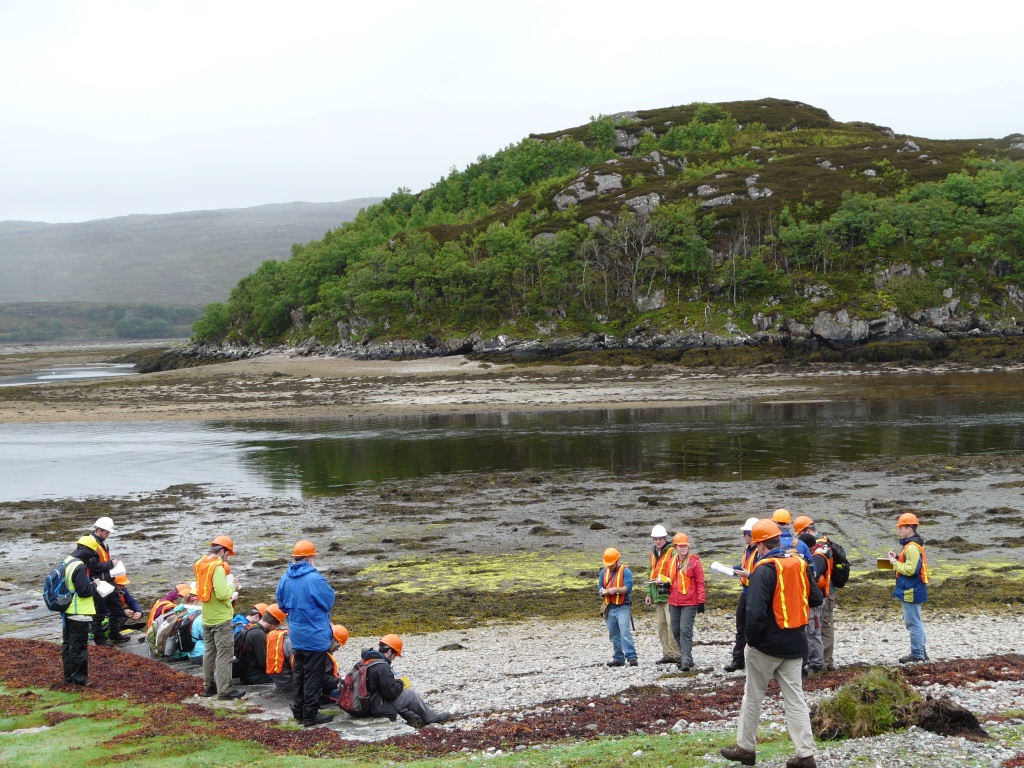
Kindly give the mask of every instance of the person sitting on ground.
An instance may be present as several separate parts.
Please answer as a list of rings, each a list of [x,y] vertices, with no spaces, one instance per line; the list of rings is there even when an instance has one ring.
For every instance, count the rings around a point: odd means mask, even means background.
[[[142,626],[139,622],[142,617],[142,608],[135,598],[127,588],[131,581],[123,574],[115,577],[115,582],[122,606],[123,614],[123,625],[127,627],[130,623],[133,628]]]
[[[235,636],[235,657],[233,673],[243,685],[272,684],[274,680],[267,670],[268,665],[267,642],[268,633],[277,629],[286,617],[277,605],[269,606],[262,604],[264,608],[256,622],[250,624]]]
[[[324,684],[321,695],[320,705],[337,704],[340,696],[341,677],[336,659],[334,654],[347,643],[349,636],[348,630],[344,625],[332,623],[332,631],[333,639],[328,652],[328,669],[324,679]]]
[[[367,691],[370,697],[369,717],[386,717],[394,721],[400,716],[411,725],[443,723],[450,719],[450,713],[434,710],[401,679],[396,678],[391,665],[394,659],[401,656],[403,642],[397,634],[387,634],[379,640],[378,650],[367,649],[362,651],[361,658],[366,670]]]
[[[186,583],[181,583],[154,603],[150,611],[146,629],[148,632],[157,618],[171,611],[185,599],[189,597],[192,591],[190,585]]]
[[[196,606],[186,606],[186,610],[188,610],[190,615],[194,615],[191,624],[190,635],[193,645],[192,649],[186,652],[187,657],[192,664],[200,665],[204,663],[205,647],[205,638],[203,618],[200,607]]]
[[[294,684],[291,659],[293,654],[289,629],[283,625],[266,632],[266,672],[271,678],[279,691],[287,693],[294,693]],[[268,606],[268,611],[283,624],[286,616],[276,603]]]

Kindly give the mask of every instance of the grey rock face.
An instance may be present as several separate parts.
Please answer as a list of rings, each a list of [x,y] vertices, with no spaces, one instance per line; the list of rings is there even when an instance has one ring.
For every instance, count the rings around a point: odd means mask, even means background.
[[[615,150],[630,151],[638,145],[639,139],[622,129],[617,129],[615,133]]]
[[[555,234],[548,232],[543,232],[536,234],[533,238],[533,243],[538,244],[551,241],[555,238]]]
[[[773,193],[771,189],[767,187],[761,188],[750,186],[747,191],[750,198],[755,200],[767,197],[771,197]]]
[[[596,193],[598,195],[623,189],[622,176],[618,174],[595,174],[594,179],[598,186]]]
[[[827,284],[806,285],[802,290],[802,295],[806,298],[821,300],[834,295],[833,289]]]
[[[1024,309],[1024,293],[1018,285],[1007,285],[1007,293],[1012,304],[1021,309]]]
[[[867,170],[863,171],[862,175],[869,177],[876,177],[878,172],[874,169],[865,169]]]
[[[824,160],[816,164],[819,166],[817,167],[827,170],[836,170],[832,163],[828,160]]]
[[[636,303],[638,311],[642,312],[647,311],[660,309],[664,307],[666,303],[666,292],[662,289],[660,289],[645,297],[637,297]]]
[[[886,269],[874,278],[874,285],[876,289],[881,289],[891,281],[898,278],[908,277],[912,275],[914,270],[909,264],[896,264]]]
[[[1010,143],[1010,149],[1020,150],[1024,150],[1024,141],[1016,141]]]
[[[710,196],[718,192],[718,188],[708,184],[703,184],[698,187],[696,191],[697,195],[704,197]]]
[[[778,321],[777,317],[773,315],[766,315],[761,312],[756,312],[752,318],[752,325],[759,331],[767,331],[773,327]]]
[[[897,150],[898,153],[913,152],[920,152],[920,146],[916,144],[917,143],[912,140],[907,139],[904,146]]]
[[[815,335],[830,341],[853,343],[865,340],[869,337],[869,325],[866,321],[850,317],[845,308],[836,313],[822,312],[815,318],[812,330]]]
[[[626,201],[626,205],[631,208],[639,214],[648,214],[661,203],[662,199],[661,195],[655,192],[645,195],[636,197]]]
[[[725,195],[716,197],[702,202],[702,207],[707,208],[712,208],[724,205],[731,205],[739,198],[735,193],[730,193]]]
[[[591,216],[584,219],[584,222],[592,232],[605,224],[604,223],[600,216]]]
[[[754,186],[757,182],[759,178],[759,174],[755,174],[750,176],[745,179],[745,183],[748,188]]]

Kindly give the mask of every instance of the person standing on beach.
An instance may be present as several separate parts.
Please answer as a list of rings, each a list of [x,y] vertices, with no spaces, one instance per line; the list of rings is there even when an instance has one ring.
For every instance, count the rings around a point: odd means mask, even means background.
[[[706,598],[704,573],[702,565],[698,556],[690,552],[690,541],[686,533],[676,533],[673,539],[675,554],[672,564],[672,579],[669,597],[672,629],[680,648],[679,670],[688,671],[694,667],[692,655],[693,628],[696,615],[704,612]]]
[[[771,520],[757,520],[752,529],[752,541],[757,545],[760,558],[751,573],[748,593],[746,635],[748,645],[745,653],[746,683],[738,720],[736,745],[720,749],[721,756],[748,766],[756,764],[756,739],[763,697],[771,680],[776,680],[782,693],[788,731],[797,755],[787,760],[786,768],[816,768],[815,747],[807,704],[803,696],[801,671],[803,659],[807,653],[807,639],[804,629],[808,622],[810,608],[821,604],[822,596],[810,572],[810,565],[795,553],[782,547],[780,527]]]
[[[780,529],[781,535],[781,545],[783,549],[793,549],[809,563],[813,560],[809,547],[795,536],[790,526],[792,518],[790,512],[784,508],[779,508],[774,511],[771,520],[776,523]]]
[[[631,571],[621,560],[619,551],[614,548],[607,548],[603,554],[603,567],[598,576],[598,592],[603,598],[604,603],[602,611],[613,647],[613,660],[606,663],[608,667],[638,666],[638,659],[631,628],[632,624],[630,593],[632,589],[633,579]]]
[[[661,664],[678,664],[680,660],[680,649],[671,627],[668,597],[672,575],[670,569],[670,564],[675,554],[674,547],[668,543],[667,531],[663,525],[655,525],[651,531],[652,544],[650,552],[651,571],[645,604],[654,606],[656,622],[656,633],[664,654],[656,663]]]
[[[759,519],[751,517],[746,520],[741,531],[746,546],[740,566],[734,567],[734,571],[740,578],[742,587],[736,610],[736,620],[735,641],[732,653],[732,661],[724,666],[724,671],[733,672],[745,668],[744,652],[746,645],[746,604],[749,585],[749,576],[757,560],[757,545],[752,543],[751,536],[752,527]]]
[[[75,592],[71,603],[62,614],[62,645],[61,652],[64,680],[66,684],[85,687],[88,680],[88,645],[90,624],[94,621],[96,609],[94,600],[96,593],[95,582],[89,579],[86,565],[79,559],[73,555],[63,559],[64,573],[64,582]]]
[[[210,552],[195,563],[196,592],[201,603],[204,643],[203,666],[206,698],[216,695],[219,700],[237,699],[245,695],[244,691],[231,688],[233,655],[234,651],[232,619],[234,612],[232,600],[236,588],[226,580],[231,570],[226,558],[235,555],[232,540],[223,534],[213,539]]]
[[[911,653],[899,658],[900,664],[927,661],[926,638],[921,615],[921,606],[928,598],[929,575],[923,539],[918,534],[919,519],[912,512],[899,515],[896,528],[900,537],[901,551],[898,555],[891,549],[887,554],[896,575],[894,595],[901,603],[905,625],[910,636]]]
[[[294,689],[292,707],[293,716],[305,728],[330,722],[334,716],[319,713],[319,702],[327,671],[329,650],[334,638],[330,615],[335,599],[335,592],[315,567],[313,562],[318,553],[310,540],[299,540],[293,547],[293,561],[277,585],[276,596],[279,609],[287,614],[290,631],[289,635],[293,652],[293,673]]]
[[[120,561],[110,557],[107,539],[113,531],[114,525],[111,517],[101,517],[95,521],[92,533],[82,536],[77,542],[78,547],[72,555],[85,563],[90,579],[108,583],[111,590],[105,597],[97,593],[94,600],[95,612],[92,622],[92,632],[95,645],[107,645],[109,629],[109,641],[115,644],[129,642],[121,633],[121,626],[125,618],[124,613],[114,580],[109,573]],[[103,627],[103,621],[109,614],[108,627]]]

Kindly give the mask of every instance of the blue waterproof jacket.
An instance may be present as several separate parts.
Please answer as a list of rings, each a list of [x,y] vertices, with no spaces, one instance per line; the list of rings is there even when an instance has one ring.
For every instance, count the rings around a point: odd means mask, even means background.
[[[276,592],[276,600],[280,609],[287,614],[290,638],[293,649],[299,651],[328,651],[333,637],[330,616],[336,594],[320,573],[308,561],[302,560],[290,564],[288,569],[279,582]]]
[[[813,564],[813,558],[811,554],[810,549],[805,543],[799,540],[788,527],[781,531],[781,549],[790,549],[795,544],[797,553],[807,562]]]

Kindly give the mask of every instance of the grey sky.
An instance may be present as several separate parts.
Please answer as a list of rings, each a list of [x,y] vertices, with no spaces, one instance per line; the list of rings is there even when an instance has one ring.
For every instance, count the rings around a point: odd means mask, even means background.
[[[724,101],[771,96],[798,100],[824,108],[838,120],[865,120],[891,126],[896,132],[939,138],[1002,136],[1024,130],[1024,53],[1019,39],[1024,13],[1020,2],[912,3],[866,1],[850,4],[816,2],[618,2],[378,0],[353,7],[349,3],[288,1],[62,2],[5,0],[0,6],[0,220],[76,221],[130,214],[250,206],[273,202],[338,200],[389,194],[401,185],[418,191],[444,175],[531,133],[552,131],[585,123],[591,115],[704,101]]]

